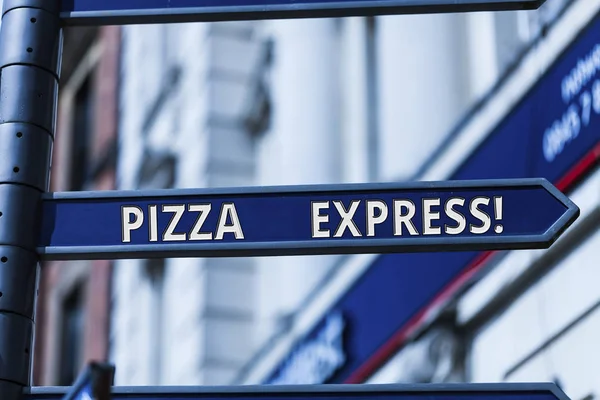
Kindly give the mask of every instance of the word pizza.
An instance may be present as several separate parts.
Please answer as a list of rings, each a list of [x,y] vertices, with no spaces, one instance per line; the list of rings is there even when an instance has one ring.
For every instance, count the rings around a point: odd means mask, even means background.
[[[227,232],[234,235],[235,239],[244,239],[244,235],[236,208],[234,203],[222,203],[214,235],[212,231],[202,232],[204,225],[212,209],[210,202],[205,204],[182,204],[161,205],[161,213],[171,214],[171,219],[162,233],[161,238],[162,242],[221,240]],[[141,228],[144,222],[145,216],[142,208],[135,206],[123,206],[121,210],[122,216],[122,243],[131,243],[131,232]],[[158,205],[148,205],[148,241],[153,242],[159,241],[158,232]],[[189,232],[176,233],[177,227],[186,212],[197,214],[195,220]],[[226,222],[230,220],[230,225]]]

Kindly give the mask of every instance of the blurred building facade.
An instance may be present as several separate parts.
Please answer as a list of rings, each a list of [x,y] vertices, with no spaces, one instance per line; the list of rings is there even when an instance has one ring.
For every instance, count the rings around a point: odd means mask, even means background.
[[[596,308],[600,295],[593,283],[599,278],[593,253],[598,236],[598,177],[596,171],[600,125],[600,2],[596,0],[549,0],[539,11],[309,20],[131,26],[123,28],[119,121],[118,189],[214,187],[320,183],[491,178],[545,177],[566,193],[583,209],[576,225],[549,250],[538,251],[220,259],[125,260],[115,262],[109,345],[118,385],[475,381],[557,380],[575,400],[599,390],[593,372],[600,349],[593,339],[600,331]]]
[[[110,190],[115,188],[116,171],[117,107],[119,77],[120,27],[65,28],[56,136],[53,152],[50,191]],[[39,296],[37,305],[33,384],[55,386],[71,385],[87,362],[93,360],[101,361],[108,359],[108,334],[110,306],[111,261],[54,261],[43,263],[39,287]]]

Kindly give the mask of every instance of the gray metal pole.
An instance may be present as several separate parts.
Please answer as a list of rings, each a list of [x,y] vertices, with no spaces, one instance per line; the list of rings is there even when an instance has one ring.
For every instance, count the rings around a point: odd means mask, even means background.
[[[19,400],[24,388],[31,385],[32,350],[34,330],[34,315],[37,291],[39,260],[35,249],[39,227],[40,199],[42,193],[48,189],[51,154],[55,124],[62,37],[59,15],[59,0],[4,0],[0,31],[0,400]]]

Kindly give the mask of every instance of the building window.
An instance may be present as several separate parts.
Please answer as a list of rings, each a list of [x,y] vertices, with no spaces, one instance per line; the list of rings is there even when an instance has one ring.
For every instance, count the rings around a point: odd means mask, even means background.
[[[62,323],[61,350],[59,358],[59,370],[58,385],[63,386],[69,386],[73,384],[79,373],[82,357],[84,321],[84,312],[83,297],[81,288],[77,286],[64,300],[62,306]]]
[[[71,166],[70,170],[71,176],[69,190],[76,191],[85,190],[85,186],[89,173],[89,153],[90,139],[93,127],[93,106],[91,84],[91,76],[89,75],[79,88],[75,96],[73,115],[74,120],[71,150]]]

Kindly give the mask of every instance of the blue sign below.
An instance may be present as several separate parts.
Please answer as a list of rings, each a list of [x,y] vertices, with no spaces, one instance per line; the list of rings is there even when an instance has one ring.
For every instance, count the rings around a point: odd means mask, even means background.
[[[43,201],[41,235],[37,250],[44,259],[90,259],[176,257],[215,257],[400,252],[491,249],[547,248],[579,216],[579,208],[545,179],[423,182],[407,184],[373,184],[327,185],[191,190],[73,192],[48,194]]]
[[[508,384],[463,384],[371,385],[323,385],[285,386],[277,385],[255,386],[191,387],[117,387],[112,389],[111,400],[568,400],[567,396],[553,383],[532,384],[526,383],[510,383]],[[64,388],[39,388],[33,387],[31,392],[24,395],[22,400],[61,400],[66,392]]]
[[[177,22],[188,22],[288,18],[307,18],[426,13],[512,10],[521,10],[536,9],[546,0],[61,0],[61,17],[67,25],[102,25]]]

